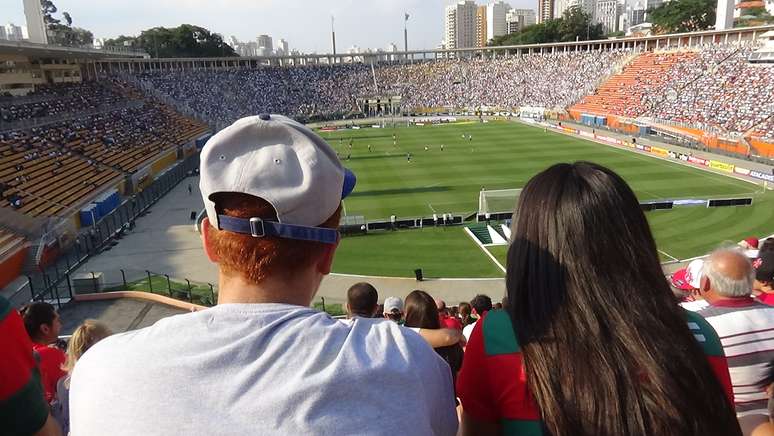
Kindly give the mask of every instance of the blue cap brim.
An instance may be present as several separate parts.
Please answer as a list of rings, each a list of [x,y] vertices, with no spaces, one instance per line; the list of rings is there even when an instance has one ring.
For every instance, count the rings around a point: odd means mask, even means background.
[[[344,172],[344,178],[342,192],[342,199],[346,198],[354,189],[356,184],[356,177],[354,173],[350,170],[344,167],[345,174]]]

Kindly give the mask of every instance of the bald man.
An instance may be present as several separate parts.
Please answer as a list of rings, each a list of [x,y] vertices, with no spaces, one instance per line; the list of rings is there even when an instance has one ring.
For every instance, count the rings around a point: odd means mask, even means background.
[[[758,302],[751,296],[754,278],[754,271],[750,262],[743,252],[733,249],[721,249],[712,253],[704,263],[700,290],[709,306],[698,311],[715,329],[721,341],[728,363],[733,388],[736,411],[744,433],[749,434],[756,425],[768,419],[766,392],[757,387],[767,372],[767,364],[774,359],[774,308]]]

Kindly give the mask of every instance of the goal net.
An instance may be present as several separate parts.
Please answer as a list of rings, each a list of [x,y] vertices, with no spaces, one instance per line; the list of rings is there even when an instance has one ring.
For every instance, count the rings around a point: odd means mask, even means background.
[[[499,190],[481,190],[479,196],[479,215],[483,215],[487,213],[492,214],[513,212],[514,210],[522,189],[503,189]]]

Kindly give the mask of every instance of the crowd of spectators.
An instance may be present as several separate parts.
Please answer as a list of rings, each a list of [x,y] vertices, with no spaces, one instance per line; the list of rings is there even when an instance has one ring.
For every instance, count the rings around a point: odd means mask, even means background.
[[[4,123],[9,123],[20,120],[51,116],[74,112],[81,112],[107,105],[115,104],[123,101],[127,98],[108,85],[95,81],[86,81],[79,83],[69,83],[65,85],[42,85],[22,98],[7,98],[0,99],[0,126]]]
[[[369,67],[362,64],[350,64],[331,66],[307,66],[290,68],[280,67],[268,67],[256,69],[231,69],[163,72],[141,74],[140,79],[175,100],[187,106],[204,119],[213,124],[229,124],[239,118],[258,113],[279,113],[298,117],[321,113],[349,113],[357,110],[355,98],[365,89],[373,89],[373,81]]]
[[[749,45],[705,45],[690,56],[685,56],[681,61],[674,63],[666,75],[668,79],[660,89],[646,94],[642,109],[642,115],[694,125],[718,128],[721,132],[745,133],[769,117],[774,113],[774,68],[764,64],[751,64],[747,59],[756,47]],[[770,125],[759,125],[759,130],[770,136],[774,133]]]
[[[207,130],[202,124],[182,116],[158,101],[141,98],[139,93],[126,83],[110,79],[101,83],[63,84],[50,86],[36,96],[23,98],[38,102],[7,106],[13,99],[0,104],[3,109],[14,108],[14,120],[31,119],[40,115],[21,109],[40,106],[64,108],[58,114],[67,116],[58,121],[52,119],[38,126],[0,131],[0,205],[12,207],[34,215],[55,213],[53,209],[38,208],[38,203],[55,204],[59,208],[75,205],[90,195],[109,179],[125,173],[132,173],[165,151],[191,140]],[[67,185],[68,189],[55,189]],[[76,178],[77,184],[69,185]]]
[[[260,112],[280,113],[301,118],[316,114],[345,114],[359,111],[357,100],[379,96],[400,95],[403,110],[440,110],[489,107],[507,110],[527,106],[564,109],[595,93],[602,81],[613,73],[633,52],[626,50],[526,54],[521,56],[463,59],[437,59],[404,64],[360,64],[161,72],[141,74],[140,78],[155,89],[190,108],[210,123],[226,125],[241,117]],[[748,63],[748,56],[756,47],[748,44],[709,44],[689,49],[674,49],[644,54],[620,75],[619,83],[607,81],[598,109],[611,114],[632,117],[647,116],[732,133],[744,133],[758,124],[758,134],[765,138],[774,137],[774,122],[760,124],[771,115],[774,104],[774,67]]]
[[[610,74],[613,70],[630,52],[625,50],[564,52],[483,59],[442,60],[404,65],[386,65],[375,69],[377,82],[381,90],[394,91],[403,98],[402,104],[410,108],[475,108],[483,106],[507,109],[529,106],[552,108],[563,108],[577,101],[583,96],[592,92],[600,80]]]
[[[405,109],[492,106],[512,109],[521,106],[564,107],[592,91],[599,80],[608,74],[629,52],[621,50],[608,51],[568,52],[505,57],[494,59],[445,59],[396,65],[384,64],[373,65],[353,64],[326,66],[276,67],[143,73],[139,77],[145,83],[193,110],[210,123],[228,123],[251,114],[266,112],[298,117],[321,114],[358,112],[357,99],[402,95],[402,105]]]

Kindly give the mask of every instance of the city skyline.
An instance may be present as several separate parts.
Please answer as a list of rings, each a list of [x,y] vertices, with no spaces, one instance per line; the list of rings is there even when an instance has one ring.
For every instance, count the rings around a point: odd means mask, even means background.
[[[147,0],[124,1],[106,0],[96,9],[90,0],[54,0],[59,12],[66,11],[73,15],[73,25],[92,31],[95,38],[112,38],[122,35],[137,35],[140,31],[156,26],[173,27],[183,24],[199,25],[222,35],[227,42],[233,34],[241,41],[254,41],[262,33],[289,41],[291,48],[299,51],[325,53],[330,51],[330,15],[335,16],[337,51],[343,51],[352,46],[383,49],[393,43],[402,49],[404,13],[409,13],[408,28],[409,49],[427,49],[437,47],[444,35],[444,7],[455,2],[450,0],[391,0],[387,2],[369,2],[350,0],[320,0],[313,2],[298,0],[275,1],[225,0],[215,3],[202,0],[166,0],[162,2]],[[22,0],[3,0],[12,3],[0,20],[21,25],[26,24]],[[515,8],[536,8],[536,0],[516,0],[508,2]],[[145,10],[154,14],[137,14]],[[490,1],[477,1],[483,6]]]

